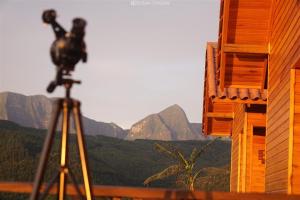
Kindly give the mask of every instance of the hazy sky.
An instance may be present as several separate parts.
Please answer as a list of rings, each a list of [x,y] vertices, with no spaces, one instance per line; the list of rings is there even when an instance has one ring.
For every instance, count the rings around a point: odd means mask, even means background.
[[[98,121],[114,122],[126,129],[134,123],[151,113],[155,113],[173,104],[178,104],[185,110],[190,121],[200,123],[202,115],[203,78],[204,74],[205,48],[207,41],[213,41],[217,40],[219,6],[219,0],[0,0],[0,91],[10,91],[29,95],[42,94],[52,97],[61,96],[63,91],[60,87],[52,94],[48,94],[45,89],[49,82],[54,78],[55,68],[50,59],[49,48],[54,39],[54,35],[50,27],[43,24],[41,20],[41,14],[44,9],[55,8],[59,16],[57,20],[69,31],[73,17],[82,17],[88,21],[85,40],[87,44],[88,54],[88,60],[86,64],[79,63],[72,77],[82,79],[82,85],[73,87],[73,97],[80,99],[83,103],[82,108],[83,114]]]

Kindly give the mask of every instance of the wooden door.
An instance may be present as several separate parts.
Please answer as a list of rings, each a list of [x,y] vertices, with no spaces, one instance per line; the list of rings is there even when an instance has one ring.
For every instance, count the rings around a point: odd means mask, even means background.
[[[264,192],[265,190],[265,136],[255,135],[253,135],[252,141],[252,147],[250,173],[251,173],[250,178],[250,191],[253,192]]]

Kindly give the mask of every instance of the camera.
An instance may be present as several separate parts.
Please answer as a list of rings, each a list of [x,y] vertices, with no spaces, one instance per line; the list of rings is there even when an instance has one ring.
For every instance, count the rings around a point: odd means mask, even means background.
[[[43,22],[51,25],[56,37],[55,41],[51,44],[50,53],[52,61],[56,66],[57,72],[55,80],[50,83],[47,89],[49,93],[53,92],[58,85],[63,85],[65,82],[65,76],[70,75],[70,71],[74,71],[76,65],[79,61],[86,62],[87,58],[86,46],[84,40],[86,21],[81,18],[77,18],[73,19],[71,31],[67,32],[56,20],[57,15],[55,10],[51,9],[43,12],[42,17]]]

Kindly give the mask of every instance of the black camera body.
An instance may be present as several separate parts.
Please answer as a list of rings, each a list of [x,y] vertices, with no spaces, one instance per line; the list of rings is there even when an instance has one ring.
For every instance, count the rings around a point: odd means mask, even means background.
[[[70,75],[70,71],[74,71],[76,64],[81,60],[86,63],[87,57],[86,46],[84,40],[86,21],[80,18],[75,18],[73,21],[73,25],[70,32],[68,32],[56,22],[56,14],[55,10],[45,10],[42,16],[43,22],[51,25],[55,34],[56,38],[52,44],[50,49],[50,53],[52,61],[56,66],[57,70],[56,79],[50,83],[47,89],[48,92],[53,92],[57,85],[64,85],[64,75]]]
[[[73,27],[71,31],[71,32],[64,34],[64,36],[60,37],[57,38],[53,43],[50,50],[51,57],[54,64],[59,67],[63,67],[64,69],[69,71],[73,71],[76,64],[81,60],[85,63],[87,59],[86,48],[84,41],[83,42],[84,30],[85,22],[78,18],[73,20]],[[84,26],[78,26],[77,23],[79,23],[83,25]]]

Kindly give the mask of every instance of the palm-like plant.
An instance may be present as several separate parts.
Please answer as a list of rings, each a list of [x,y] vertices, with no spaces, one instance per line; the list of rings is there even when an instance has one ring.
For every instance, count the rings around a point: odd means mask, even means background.
[[[172,165],[153,175],[149,177],[144,181],[144,185],[148,185],[151,182],[158,180],[164,179],[171,176],[176,175],[181,178],[181,180],[186,188],[187,189],[191,191],[195,190],[194,189],[194,183],[197,178],[200,174],[202,170],[203,169],[195,169],[195,165],[197,161],[201,156],[208,148],[211,144],[215,142],[217,138],[208,143],[200,149],[194,147],[190,155],[186,157],[178,149],[173,146],[169,145],[164,145],[157,143],[155,143],[155,149],[159,152],[170,158],[176,162],[176,164]]]

